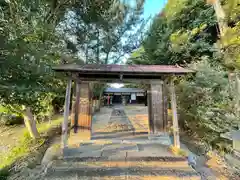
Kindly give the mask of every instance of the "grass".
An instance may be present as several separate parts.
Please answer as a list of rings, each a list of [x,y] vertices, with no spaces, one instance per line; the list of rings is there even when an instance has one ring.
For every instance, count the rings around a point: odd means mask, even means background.
[[[170,146],[170,151],[174,154],[180,156],[186,157],[187,156],[187,152],[179,148],[172,146]]]
[[[61,117],[59,117],[53,120],[49,123],[50,122],[45,122],[37,125],[38,132],[41,134],[46,132],[52,128],[57,126],[61,125],[61,124],[63,120],[63,118]]]
[[[24,157],[25,157],[42,145],[44,144],[46,139],[43,135],[48,133],[52,128],[60,126],[62,121],[62,117],[59,117],[51,121],[51,123],[47,122],[42,123],[37,125],[38,132],[41,134],[41,138],[34,140],[30,137],[28,132],[26,131],[24,131],[22,136],[20,139],[18,144],[7,153],[3,154],[0,154],[0,158],[4,160],[2,162],[0,165],[0,179],[1,177],[1,172],[2,170],[2,174],[6,174],[6,170],[5,172],[4,169],[7,169],[8,172],[8,167],[9,167],[13,164],[18,160]]]

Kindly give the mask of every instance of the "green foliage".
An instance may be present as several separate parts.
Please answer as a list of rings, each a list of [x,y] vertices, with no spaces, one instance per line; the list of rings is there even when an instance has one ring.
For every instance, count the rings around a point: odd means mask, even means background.
[[[48,97],[52,97],[62,91],[62,90],[57,89],[62,87],[61,82],[54,77],[56,77],[51,70],[51,66],[59,63],[61,50],[63,47],[57,35],[54,31],[55,25],[45,22],[45,15],[49,10],[48,1],[41,1],[37,0],[29,2],[22,0],[15,1],[8,1],[0,9],[0,26],[2,27],[0,31],[1,46],[0,51],[1,56],[0,61],[1,61],[0,70],[0,100],[4,107],[17,114],[22,115],[25,106],[30,106],[35,114],[42,116],[43,112],[49,111],[49,104],[51,104],[51,99]]]
[[[220,39],[217,18],[213,6],[209,4],[204,0],[169,0],[162,13],[156,16],[144,40],[138,50],[133,52],[127,63],[132,64],[160,64],[167,65],[169,64],[187,66],[191,63],[191,68],[196,69],[197,73],[194,77],[181,78],[179,85],[177,86],[178,100],[181,119],[181,127],[186,130],[190,131],[192,135],[196,136],[208,145],[219,149],[220,151],[229,149],[229,142],[221,138],[219,134],[227,132],[236,127],[240,123],[236,116],[234,104],[236,97],[231,96],[228,75],[227,70],[239,70],[240,35],[239,16],[239,0],[222,0],[223,7],[226,12],[228,24],[225,34]]]
[[[200,60],[202,56],[208,56],[213,58],[213,61],[218,61],[218,58],[214,57],[214,54],[216,50],[212,45],[217,41],[216,20],[213,8],[205,3],[205,1],[201,0],[200,1],[196,0],[192,1],[188,0],[181,2],[177,0],[173,0],[168,2],[161,15],[156,16],[152,24],[147,36],[143,42],[143,48],[141,50],[141,61],[139,61],[139,55],[136,59],[133,54],[131,59],[129,61],[134,64],[180,64],[178,65],[189,63]]]
[[[141,46],[141,47],[133,51],[130,57],[127,61],[127,64],[147,64],[151,61],[147,61],[148,56],[147,58],[146,53],[143,46]]]
[[[118,0],[102,1],[103,8],[99,12],[98,1],[94,0],[86,1],[87,11],[85,9],[81,9],[83,3],[79,3],[72,7],[72,11],[66,18],[63,25],[59,27],[63,29],[62,34],[63,38],[67,41],[68,47],[75,53],[81,53],[86,63],[106,64],[111,63],[119,63],[125,55],[138,47],[143,29],[145,24],[142,17],[144,0],[134,0],[130,6],[129,2]],[[71,18],[72,23],[70,25],[69,22]],[[68,37],[75,37],[74,40]],[[90,19],[93,15],[94,19]]]
[[[102,96],[103,92],[106,87],[106,84],[93,84],[92,93],[93,91],[93,97],[94,99],[98,99]]]
[[[7,125],[7,126],[11,125],[15,125],[24,124],[24,118],[22,116],[18,116],[6,114],[0,114],[0,125]]]
[[[223,6],[224,10],[226,13],[227,18],[228,22],[234,22],[239,21],[240,5],[239,6],[240,2],[239,0],[223,0]]]
[[[178,102],[181,122],[181,126],[189,130],[200,138],[204,141],[208,143],[208,145],[216,146],[216,143],[219,143],[220,135],[222,133],[229,132],[231,129],[236,128],[239,121],[236,117],[234,113],[234,109],[231,105],[231,98],[229,94],[228,80],[226,74],[226,73],[222,67],[218,65],[212,66],[208,63],[208,60],[204,60],[196,64],[193,65],[197,71],[196,75],[189,81],[182,79],[177,87]]]
[[[230,69],[240,69],[240,54],[239,56],[240,50],[240,22],[236,23],[235,27],[230,28],[229,26],[221,40],[224,51],[224,65]]]

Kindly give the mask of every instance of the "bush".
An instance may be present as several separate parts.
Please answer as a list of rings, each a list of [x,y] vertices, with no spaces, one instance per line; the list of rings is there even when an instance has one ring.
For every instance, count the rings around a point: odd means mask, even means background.
[[[234,113],[234,109],[232,99],[229,94],[229,86],[227,77],[227,73],[224,69],[217,65],[213,66],[210,65],[207,60],[204,60],[194,65],[197,71],[196,75],[190,80],[182,79],[177,87],[177,91],[179,108],[180,120],[180,126],[189,131],[207,144],[212,147],[217,147],[219,143],[223,141],[220,137],[221,132],[222,133],[228,132],[232,129],[238,125],[238,121]],[[226,148],[221,146],[221,150]]]
[[[17,125],[24,124],[24,118],[21,116],[15,115],[1,114],[0,117],[0,124],[5,125]]]

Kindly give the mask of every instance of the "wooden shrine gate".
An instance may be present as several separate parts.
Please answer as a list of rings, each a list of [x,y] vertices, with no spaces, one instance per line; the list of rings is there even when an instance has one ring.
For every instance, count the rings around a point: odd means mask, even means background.
[[[75,84],[75,101],[72,109],[70,139],[75,142],[82,140],[91,139],[92,113],[91,95],[89,82],[105,82],[109,83],[116,82],[129,82],[149,84],[148,97],[149,130],[149,134],[156,134],[167,133],[166,129],[168,124],[167,116],[168,102],[168,88],[170,93],[173,118],[173,123],[174,145],[178,147],[180,146],[178,126],[176,99],[173,78],[175,76],[183,75],[187,73],[192,73],[193,71],[177,66],[147,65],[100,65],[92,64],[84,65],[67,64],[52,68],[58,72],[64,72],[68,78],[68,82],[66,92],[64,114],[64,120],[62,128],[62,140],[63,148],[67,148],[71,142],[68,142],[68,130],[71,88],[73,80]]]

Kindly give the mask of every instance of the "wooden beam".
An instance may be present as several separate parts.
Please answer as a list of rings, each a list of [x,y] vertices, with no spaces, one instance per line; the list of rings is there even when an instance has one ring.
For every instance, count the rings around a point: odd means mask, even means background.
[[[77,81],[81,82],[82,81],[89,82],[93,82],[100,83],[98,82],[109,83],[135,83],[146,84],[150,84],[151,81],[158,81],[160,79],[165,77],[165,75],[159,76],[149,76],[149,78],[145,77],[146,78],[136,76],[132,77],[124,78],[124,75],[122,81],[119,77],[119,75],[116,75],[116,77],[112,77],[108,76],[104,77],[97,77],[95,76],[91,77],[84,75],[86,76],[81,76],[80,74],[76,73],[72,73],[71,76],[71,78]]]
[[[68,123],[69,115],[70,107],[70,103],[71,89],[72,81],[73,80],[69,79],[67,84],[66,91],[65,99],[64,112],[64,119],[62,125],[62,146],[63,148],[67,147],[67,142],[68,136],[67,138],[68,134],[67,135],[68,131]]]
[[[74,110],[75,108],[74,115],[74,133],[77,133],[78,125],[78,119],[79,109],[80,95],[80,84],[78,82],[74,82],[76,83],[76,97],[75,102],[75,106]]]
[[[180,142],[179,131],[178,122],[177,107],[176,96],[175,92],[175,88],[173,79],[170,80],[170,85],[171,101],[172,116],[173,122],[173,130],[174,142],[174,146],[178,148],[180,148]]]

